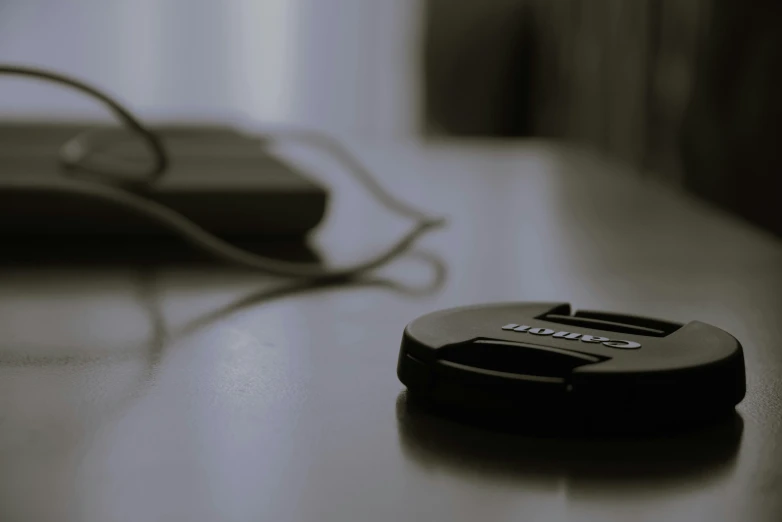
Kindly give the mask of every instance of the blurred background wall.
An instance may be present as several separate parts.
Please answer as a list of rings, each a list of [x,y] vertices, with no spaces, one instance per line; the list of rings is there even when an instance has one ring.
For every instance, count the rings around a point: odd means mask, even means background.
[[[0,59],[53,68],[79,76],[114,93],[149,118],[244,118],[311,125],[331,131],[366,136],[413,135],[418,123],[418,31],[422,8],[417,0],[0,0]],[[44,116],[99,115],[104,113],[95,103],[58,88],[22,80],[0,79],[0,113]]]

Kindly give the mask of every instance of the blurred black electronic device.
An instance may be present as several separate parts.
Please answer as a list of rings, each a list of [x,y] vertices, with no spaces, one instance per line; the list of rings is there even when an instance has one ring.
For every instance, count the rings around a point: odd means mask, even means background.
[[[570,305],[547,303],[503,303],[449,309],[425,315],[409,324],[405,330],[398,361],[398,376],[412,396],[422,397],[436,405],[482,415],[499,415],[512,420],[548,419],[558,422],[579,418],[609,425],[659,426],[717,417],[733,410],[745,395],[745,370],[742,346],[734,337],[719,328],[695,320],[685,324],[624,314],[590,311],[571,312]]]
[[[182,214],[208,231],[223,237],[247,237],[300,238],[316,226],[324,215],[328,197],[326,189],[286,162],[272,154],[252,136],[227,126],[209,125],[165,125],[152,128],[166,147],[170,163],[166,176],[154,184],[146,196]],[[113,236],[132,235],[159,236],[166,233],[159,223],[101,199],[47,189],[47,182],[62,182],[63,172],[57,160],[61,144],[92,125],[83,123],[8,122],[0,125],[0,235],[46,235]],[[130,155],[147,153],[130,147],[115,153]]]

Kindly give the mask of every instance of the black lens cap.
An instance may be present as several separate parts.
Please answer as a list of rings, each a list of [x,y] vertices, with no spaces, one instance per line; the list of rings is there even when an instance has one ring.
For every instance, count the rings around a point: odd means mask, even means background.
[[[515,419],[585,419],[601,423],[643,425],[667,424],[710,418],[733,411],[745,395],[745,373],[742,346],[734,337],[719,328],[697,321],[685,324],[625,314],[590,311],[571,312],[570,304],[542,303],[502,303],[448,309],[423,316],[410,323],[405,329],[398,362],[398,376],[412,396],[449,409]]]

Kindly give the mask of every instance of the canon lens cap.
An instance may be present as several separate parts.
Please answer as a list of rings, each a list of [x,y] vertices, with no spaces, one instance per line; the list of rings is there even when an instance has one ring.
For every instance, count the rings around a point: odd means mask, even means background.
[[[437,405],[486,414],[501,414],[515,418],[535,418],[543,416],[561,419],[575,417],[627,422],[647,421],[653,423],[710,417],[732,411],[745,395],[745,373],[742,346],[733,336],[714,326],[696,320],[685,324],[624,314],[590,311],[571,312],[570,304],[540,303],[504,303],[455,308],[431,313],[413,321],[405,329],[398,362],[398,376],[412,397],[422,397]]]

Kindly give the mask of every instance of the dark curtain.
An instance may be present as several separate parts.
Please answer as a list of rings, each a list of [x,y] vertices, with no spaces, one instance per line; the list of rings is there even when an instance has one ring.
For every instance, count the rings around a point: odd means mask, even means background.
[[[782,17],[782,4],[777,0],[754,0],[746,2],[714,2],[707,36],[702,46],[688,108],[685,113],[681,136],[681,154],[685,186],[697,194],[782,235],[782,178],[780,153],[782,142]]]

